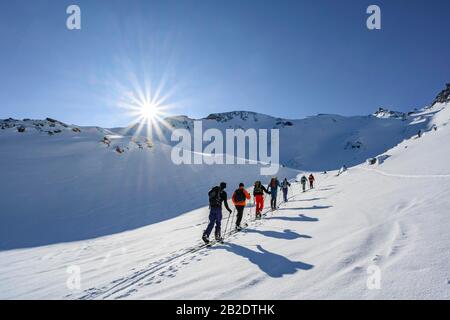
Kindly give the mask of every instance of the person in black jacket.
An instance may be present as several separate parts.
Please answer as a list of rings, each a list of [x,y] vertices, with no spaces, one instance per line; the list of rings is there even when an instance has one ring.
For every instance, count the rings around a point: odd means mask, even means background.
[[[215,239],[218,241],[222,241],[221,232],[222,210],[222,202],[230,214],[232,211],[229,207],[227,201],[227,194],[225,191],[226,187],[226,183],[222,182],[219,186],[212,188],[208,194],[209,196],[210,213],[209,216],[209,223],[206,229],[203,234],[202,239],[205,243],[210,243],[209,237],[213,228],[216,224],[215,231]]]

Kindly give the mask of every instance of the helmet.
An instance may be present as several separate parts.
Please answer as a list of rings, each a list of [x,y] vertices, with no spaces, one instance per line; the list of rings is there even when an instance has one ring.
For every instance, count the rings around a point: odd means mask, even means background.
[[[220,188],[222,189],[226,189],[227,184],[225,182],[221,182],[220,184]]]

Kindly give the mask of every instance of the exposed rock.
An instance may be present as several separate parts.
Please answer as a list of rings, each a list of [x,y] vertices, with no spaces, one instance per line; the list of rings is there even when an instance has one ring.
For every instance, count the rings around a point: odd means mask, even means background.
[[[106,137],[103,137],[102,141],[100,142],[102,142],[108,146],[109,147],[111,143],[111,142],[108,137],[104,136]]]
[[[282,119],[277,119],[275,124],[278,128],[280,127],[293,126],[293,123],[291,121],[287,121]]]
[[[125,152],[124,149],[123,149],[118,146],[116,146],[115,149],[116,152],[120,154],[121,154]]]
[[[231,112],[219,113],[214,113],[209,115],[204,119],[211,120],[215,120],[218,122],[226,122],[233,119],[238,118],[239,118],[244,121],[248,120],[249,117],[252,116],[254,121],[258,121],[257,117],[257,113],[253,112],[245,111],[235,111]]]
[[[53,127],[57,124],[62,126],[66,128],[70,127],[66,124],[60,121],[47,117],[46,120],[47,121],[51,123],[50,126]]]
[[[359,141],[354,141],[356,142],[347,142],[345,147],[344,148],[345,150],[352,149],[359,149],[361,148],[363,144]]]
[[[403,112],[393,111],[380,107],[377,111],[373,113],[373,117],[374,116],[378,118],[388,119],[389,118],[397,119],[406,120],[407,116],[407,114]]]
[[[433,106],[438,103],[445,103],[450,102],[450,83],[446,83],[446,88],[440,92],[432,103],[432,107]]]

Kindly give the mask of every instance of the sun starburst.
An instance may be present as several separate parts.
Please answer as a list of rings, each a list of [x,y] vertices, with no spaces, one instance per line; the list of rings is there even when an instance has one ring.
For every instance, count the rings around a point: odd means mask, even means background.
[[[144,136],[153,141],[153,135],[156,134],[160,139],[164,139],[163,128],[172,129],[165,119],[170,115],[168,111],[174,106],[165,102],[168,100],[169,95],[163,96],[160,95],[161,90],[158,88],[153,95],[150,86],[144,87],[135,84],[132,90],[124,92],[120,102],[120,106],[126,109],[127,113],[133,118],[129,126],[125,129],[124,134],[131,132],[133,133],[133,137]]]

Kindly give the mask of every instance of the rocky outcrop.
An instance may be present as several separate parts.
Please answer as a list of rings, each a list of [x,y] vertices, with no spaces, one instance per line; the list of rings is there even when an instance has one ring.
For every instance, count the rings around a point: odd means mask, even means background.
[[[256,112],[244,111],[231,111],[233,112],[217,113],[211,114],[204,119],[209,120],[214,120],[218,122],[226,122],[237,118],[246,121],[251,117],[254,121],[258,122],[257,114]]]
[[[438,103],[446,103],[450,102],[450,83],[446,83],[446,88],[440,92],[432,103],[432,107],[433,106]]]
[[[11,118],[7,118],[9,119],[0,120],[0,129],[4,130],[13,128],[17,128],[17,131],[21,133],[26,132],[24,131],[31,132],[36,131],[42,133],[47,133],[48,135],[52,135],[64,132],[64,131],[69,130],[77,131],[63,122],[51,118],[47,118],[44,120],[33,120],[28,118],[21,120]]]
[[[283,128],[289,126],[293,126],[293,123],[290,121],[289,121],[282,119],[277,119],[275,124],[275,128]]]
[[[363,145],[362,142],[358,141],[353,141],[355,142],[348,141],[345,146],[344,148],[345,150],[354,149],[358,149],[362,148]]]
[[[406,113],[402,112],[394,111],[386,109],[382,107],[380,107],[377,111],[372,114],[375,117],[385,119],[390,119],[388,118],[395,119],[406,120],[407,116],[408,116]]]

